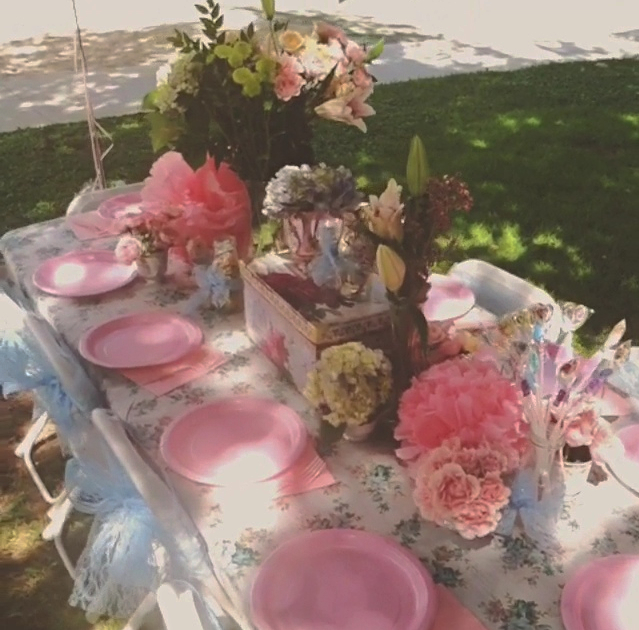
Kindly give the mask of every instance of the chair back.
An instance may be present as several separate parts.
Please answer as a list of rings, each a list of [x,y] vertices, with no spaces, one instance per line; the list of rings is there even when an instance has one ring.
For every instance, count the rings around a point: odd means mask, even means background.
[[[139,192],[143,187],[143,183],[132,184],[99,190],[82,191],[76,195],[67,208],[66,215],[69,216],[93,211],[97,209],[102,202],[111,197],[118,195]]]
[[[253,630],[244,612],[241,600],[230,580],[212,557],[206,544],[193,521],[184,508],[175,493],[132,444],[120,420],[107,410],[99,409],[93,412],[92,421],[116,457],[147,504],[165,534],[167,552],[173,567],[172,575],[197,584],[196,588],[211,611],[212,621],[221,610],[243,630]]]

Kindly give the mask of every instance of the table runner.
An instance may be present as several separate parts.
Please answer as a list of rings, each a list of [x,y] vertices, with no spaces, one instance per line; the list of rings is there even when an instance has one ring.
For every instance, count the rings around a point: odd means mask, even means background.
[[[581,494],[580,501],[567,504],[559,526],[559,538],[565,550],[551,556],[542,553],[520,533],[509,539],[492,538],[470,542],[420,519],[415,509],[408,480],[388,447],[341,442],[323,453],[339,484],[298,496],[273,501],[257,488],[250,492],[217,491],[170,474],[170,480],[213,551],[219,555],[246,595],[256,569],[267,554],[290,536],[309,529],[346,527],[366,530],[392,537],[409,548],[425,563],[437,581],[450,589],[491,630],[562,630],[559,607],[560,590],[573,569],[593,556],[636,552],[639,541],[639,507],[635,498],[612,479]],[[161,433],[170,421],[194,405],[200,405],[224,395],[250,394],[267,395],[294,408],[315,435],[320,421],[299,393],[281,379],[269,361],[253,346],[243,330],[243,316],[207,312],[200,317],[207,344],[229,354],[229,361],[220,369],[159,398],[114,372],[88,365],[92,378],[102,387],[114,412],[126,422],[139,444],[159,463],[158,446]],[[61,219],[11,231],[0,240],[0,249],[6,260],[9,276],[31,301],[34,309],[49,321],[74,349],[83,333],[94,326],[121,314],[160,308],[182,313],[190,293],[169,282],[161,285],[137,280],[131,285],[107,296],[74,300],[47,296],[34,289],[30,278],[39,264],[48,258],[84,247]]]

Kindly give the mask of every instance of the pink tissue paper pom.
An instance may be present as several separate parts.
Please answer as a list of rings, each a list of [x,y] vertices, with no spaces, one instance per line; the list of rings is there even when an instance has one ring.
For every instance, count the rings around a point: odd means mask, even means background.
[[[396,454],[402,459],[412,459],[439,446],[447,439],[458,438],[463,447],[477,447],[486,442],[509,459],[509,468],[514,469],[518,464],[520,459],[529,449],[526,424],[523,420],[518,393],[512,383],[500,374],[497,368],[490,363],[467,357],[457,357],[432,367],[413,380],[412,386],[402,396],[399,408],[399,421],[394,437],[402,443]]]

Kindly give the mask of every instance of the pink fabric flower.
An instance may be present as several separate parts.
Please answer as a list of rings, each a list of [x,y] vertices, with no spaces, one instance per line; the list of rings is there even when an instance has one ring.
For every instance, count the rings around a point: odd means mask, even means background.
[[[124,264],[129,265],[136,261],[142,256],[143,250],[142,244],[137,238],[130,236],[123,236],[118,242],[115,249],[115,256],[118,261]]]
[[[280,100],[286,102],[300,95],[302,89],[305,84],[305,81],[302,75],[303,71],[302,65],[292,56],[288,54],[282,54],[279,59],[280,67],[274,82],[274,89],[277,96]]]
[[[471,358],[457,357],[434,366],[413,380],[413,386],[402,395],[399,410],[399,422],[394,435],[402,444],[402,448],[417,447],[424,453],[442,444],[444,440],[457,436],[463,446],[476,447],[486,442],[501,452],[515,451],[521,455],[528,450],[527,425],[523,422],[518,393],[512,383],[502,376],[494,365]]]
[[[444,525],[450,522],[460,510],[462,510],[479,496],[481,486],[479,480],[475,477],[467,474],[457,463],[447,463],[426,478],[421,476],[417,478],[414,496],[420,513],[426,518],[440,525]]]
[[[467,503],[460,511],[459,509],[454,518],[454,525],[459,534],[464,538],[470,540],[488,535],[494,531],[498,523],[498,514],[493,510],[491,505],[480,499]]]
[[[251,209],[250,198],[245,185],[225,162],[218,167],[214,159],[208,158],[203,166],[194,172],[179,153],[169,152],[159,158],[154,164],[142,190],[143,206],[142,220],[153,225],[153,229],[159,231],[160,239],[183,249],[190,240],[197,239],[212,246],[215,241],[231,237],[235,239],[239,256],[244,259],[249,253],[252,241],[251,228]]]
[[[495,512],[504,507],[508,504],[511,493],[510,489],[504,484],[499,473],[489,473],[481,482],[481,486],[479,499],[490,505]]]

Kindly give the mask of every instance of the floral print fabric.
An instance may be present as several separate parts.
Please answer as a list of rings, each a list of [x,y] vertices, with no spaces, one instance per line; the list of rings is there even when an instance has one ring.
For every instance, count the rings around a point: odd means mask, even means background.
[[[562,588],[574,569],[594,557],[636,551],[639,540],[639,505],[634,497],[612,479],[596,487],[590,486],[565,507],[557,535],[563,549],[551,555],[541,551],[516,529],[512,538],[490,537],[469,542],[450,531],[424,521],[417,512],[408,477],[388,446],[342,442],[321,453],[338,482],[333,486],[297,496],[273,499],[259,489],[220,490],[190,482],[168,472],[167,477],[198,525],[212,552],[228,567],[243,593],[248,593],[252,575],[266,555],[288,538],[306,530],[336,527],[361,529],[389,536],[411,549],[429,568],[436,581],[452,589],[458,598],[491,630],[562,630],[559,605]],[[210,310],[197,315],[205,334],[205,343],[230,355],[229,361],[219,369],[164,396],[157,397],[113,371],[87,366],[93,379],[105,391],[112,409],[127,425],[133,438],[164,468],[159,452],[159,440],[166,425],[189,409],[227,395],[252,394],[269,396],[290,406],[298,412],[314,435],[319,431],[319,418],[297,391],[280,377],[278,369],[252,344],[244,332],[243,315],[226,315]],[[127,287],[107,295],[75,300],[48,296],[36,290],[30,279],[39,264],[51,257],[85,247],[114,249],[115,239],[83,244],[76,240],[62,219],[30,226],[4,235],[0,243],[14,290],[22,293],[33,308],[48,320],[73,349],[82,335],[93,326],[123,314],[160,309],[182,313],[193,291],[172,278],[162,285],[138,279]]]

